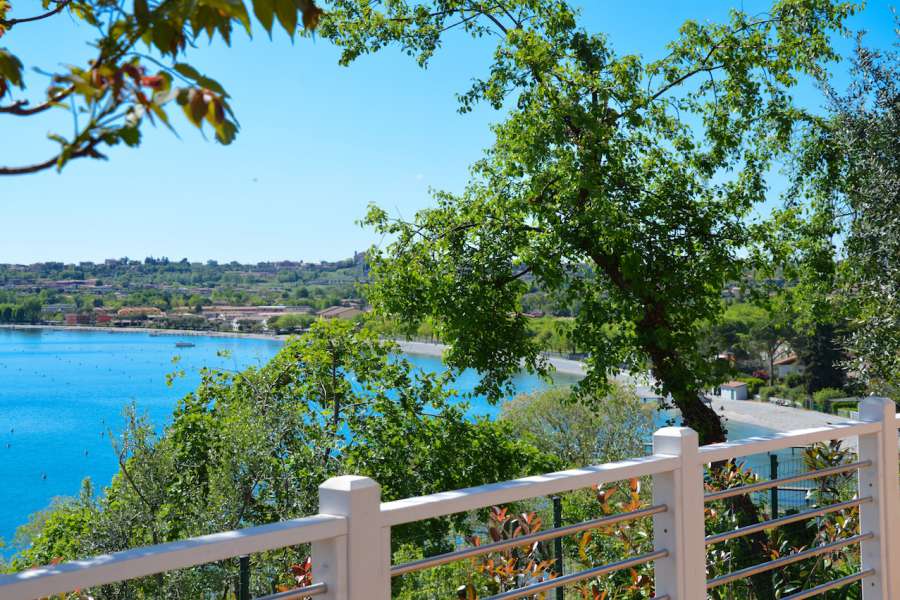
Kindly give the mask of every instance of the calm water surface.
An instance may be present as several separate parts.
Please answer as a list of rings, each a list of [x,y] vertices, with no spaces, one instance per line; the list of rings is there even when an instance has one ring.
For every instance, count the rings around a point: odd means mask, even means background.
[[[121,431],[123,408],[132,402],[156,424],[166,424],[177,400],[198,385],[202,367],[234,369],[263,364],[283,345],[277,340],[160,335],[152,336],[147,333],[0,329],[0,483],[0,538],[10,542],[17,527],[27,521],[29,515],[48,506],[53,497],[78,494],[82,479],[90,476],[97,489],[108,484],[118,468],[107,431]],[[537,377],[524,374],[515,379],[516,390],[526,392],[545,386]],[[430,371],[442,370],[440,359],[433,357],[409,356],[414,365]],[[470,414],[495,414],[498,409],[481,398],[472,399]],[[478,380],[474,372],[465,372],[454,387],[462,392],[471,392]],[[166,386],[166,375],[177,368],[186,371],[186,378],[176,380],[171,388]],[[196,344],[191,348],[176,348],[178,340]],[[572,383],[576,378],[559,377],[560,383]],[[228,358],[217,356],[220,350],[230,351]],[[176,367],[171,361],[176,355],[181,359]]]
[[[90,476],[97,490],[108,484],[118,468],[108,432],[121,432],[123,408],[132,402],[158,426],[167,423],[177,400],[198,385],[202,367],[238,370],[267,362],[282,346],[280,341],[251,339],[166,335],[152,336],[147,333],[0,329],[0,483],[0,537],[11,542],[16,528],[27,521],[29,515],[48,506],[53,497],[77,495],[83,478]],[[516,391],[527,392],[546,386],[537,376],[522,374],[514,380]],[[769,431],[739,423],[730,423],[731,439],[765,434]],[[477,397],[470,400],[470,415],[496,415],[498,408]],[[407,356],[418,367],[432,372],[444,369],[436,357]],[[477,373],[465,372],[454,386],[461,392],[471,392],[477,383]],[[167,388],[165,376],[178,368],[187,373]],[[573,383],[577,377],[558,376],[558,383]],[[196,347],[176,348],[178,341],[190,341]],[[228,357],[218,356],[221,350],[228,350]],[[181,357],[177,366],[172,363],[175,356]]]

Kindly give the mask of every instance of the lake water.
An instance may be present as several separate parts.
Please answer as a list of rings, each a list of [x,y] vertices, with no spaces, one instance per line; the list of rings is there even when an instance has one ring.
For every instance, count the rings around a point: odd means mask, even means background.
[[[157,424],[166,423],[177,400],[197,386],[201,367],[237,370],[263,364],[283,346],[279,341],[242,338],[152,335],[146,333],[0,329],[0,482],[0,537],[10,542],[17,527],[26,521],[29,515],[46,507],[54,496],[77,494],[84,476],[91,476],[96,488],[107,485],[118,468],[107,430],[121,431],[123,407],[133,402]],[[514,382],[516,389],[527,393],[545,385],[538,377],[522,373]],[[409,355],[410,361],[424,370],[442,370],[440,358]],[[472,414],[495,414],[498,409],[477,396],[470,401]],[[453,386],[461,392],[471,392],[477,383],[476,373],[466,372]],[[171,388],[166,386],[166,375],[177,369],[186,371],[186,377],[176,380]],[[177,341],[190,341],[196,347],[176,348]],[[229,350],[229,358],[217,356],[220,350]],[[575,382],[575,378],[559,377],[562,383]],[[177,367],[171,362],[174,356],[181,357]]]
[[[167,422],[177,399],[197,386],[201,367],[237,370],[264,363],[282,347],[280,341],[255,339],[166,335],[152,336],[148,333],[0,329],[0,482],[0,537],[10,542],[17,527],[27,521],[29,515],[48,506],[54,496],[76,495],[84,478],[90,476],[97,490],[108,484],[118,467],[107,431],[121,431],[123,407],[133,402],[158,425]],[[546,385],[536,376],[523,374],[514,379],[515,388],[521,392],[533,391]],[[410,361],[420,368],[431,371],[443,370],[439,357],[409,356]],[[470,400],[471,415],[496,415],[498,408],[477,397]],[[758,428],[731,422],[729,436],[733,439],[768,432]],[[454,385],[461,392],[471,392],[479,380],[474,372],[465,372]],[[166,386],[166,375],[177,368],[186,371],[186,378],[176,379],[172,387]],[[175,342],[190,341],[195,347],[177,349]],[[558,376],[559,383],[574,383],[574,376]],[[227,359],[217,354],[222,350],[230,351]],[[177,366],[171,361],[176,355],[181,358]]]

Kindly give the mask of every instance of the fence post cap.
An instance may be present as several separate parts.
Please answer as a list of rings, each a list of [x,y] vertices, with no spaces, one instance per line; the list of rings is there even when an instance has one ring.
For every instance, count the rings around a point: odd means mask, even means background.
[[[371,478],[362,476],[350,475],[345,475],[330,478],[318,486],[322,489],[349,492],[372,488],[379,488],[379,484]]]
[[[663,437],[690,437],[692,436],[697,437],[696,431],[689,427],[684,427],[668,426],[659,429],[654,432],[654,437],[660,436]]]
[[[699,437],[696,431],[689,427],[664,427],[653,433],[653,449],[654,453],[679,455],[683,454],[685,449],[692,448],[697,448],[699,445]]]
[[[862,399],[859,404],[859,411],[860,419],[865,420],[881,420],[883,416],[889,416],[896,413],[896,404],[892,399],[884,397],[870,396]]]

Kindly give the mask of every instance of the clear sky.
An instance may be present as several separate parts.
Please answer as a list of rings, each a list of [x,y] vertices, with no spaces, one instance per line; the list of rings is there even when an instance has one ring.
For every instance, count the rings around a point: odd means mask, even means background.
[[[235,143],[226,147],[205,139],[178,113],[175,119],[180,139],[163,129],[146,128],[140,149],[113,148],[108,162],[79,159],[62,171],[0,180],[0,262],[73,261],[123,257],[167,256],[172,259],[257,261],[286,259],[314,261],[340,259],[379,240],[356,224],[371,201],[405,217],[430,204],[429,187],[459,192],[465,184],[468,167],[492,141],[488,124],[503,117],[486,106],[469,115],[457,115],[455,93],[465,91],[471,76],[485,72],[490,48],[461,34],[451,37],[425,72],[394,48],[362,59],[348,68],[338,67],[336,49],[323,40],[297,39],[293,44],[281,30],[270,41],[263,31],[250,40],[238,33],[231,48],[202,43],[187,57],[197,68],[220,81],[228,89],[242,129]],[[769,3],[755,0],[582,0],[583,22],[588,30],[606,32],[618,53],[636,53],[656,59],[685,19],[722,20],[731,5],[762,11]],[[67,17],[17,27],[2,41],[30,67],[47,68],[88,58],[88,31]],[[63,111],[37,119],[0,116],[0,165],[24,164],[51,157],[55,145],[44,137],[51,130],[71,132],[71,116]],[[868,30],[869,45],[886,49],[894,40],[891,0],[870,0],[864,11],[850,22],[852,28]],[[18,0],[15,17],[39,11],[38,0]],[[808,106],[821,105],[819,95],[809,87],[797,96]],[[32,92],[46,87],[45,76],[30,72],[27,81]],[[853,43],[842,39],[838,46],[847,54]],[[783,184],[772,176],[773,197]]]

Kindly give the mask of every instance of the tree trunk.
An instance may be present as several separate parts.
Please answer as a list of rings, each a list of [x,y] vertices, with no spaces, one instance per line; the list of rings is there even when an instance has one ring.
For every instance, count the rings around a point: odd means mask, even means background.
[[[596,265],[622,293],[631,296],[643,304],[643,317],[635,323],[638,343],[650,359],[653,377],[661,383],[664,391],[670,393],[675,406],[681,411],[683,424],[698,432],[700,445],[725,442],[727,432],[720,418],[711,407],[702,401],[702,390],[696,378],[690,376],[678,351],[670,346],[662,346],[657,335],[659,330],[673,331],[673,326],[669,322],[665,299],[641,294],[641,286],[634,285],[622,269],[617,255],[596,247],[588,236],[579,239],[579,244],[588,254]],[[767,536],[763,531],[743,537],[734,543],[741,544],[738,568],[749,566],[768,554]],[[736,515],[740,527],[761,522],[759,512],[749,496],[741,495],[726,501]],[[750,586],[756,600],[775,600],[772,573],[763,573],[750,578]],[[713,471],[734,468],[727,463],[712,464]],[[589,196],[589,190],[582,190],[579,197],[583,200]]]
[[[701,445],[717,443],[726,441],[727,431],[717,413],[702,400],[702,390],[691,384],[680,372],[677,352],[646,343],[645,349],[651,358],[653,377],[662,383],[670,394],[675,405],[681,412],[683,424],[697,431]],[[734,543],[741,545],[736,555],[735,569],[743,568],[759,562],[760,557],[768,556],[768,540],[764,531],[737,539]],[[749,495],[740,495],[725,501],[735,513],[740,527],[755,524],[761,521],[759,512]],[[761,573],[750,578],[752,593],[757,600],[775,600],[775,591],[771,573]],[[711,469],[717,471],[736,468],[733,463],[720,462],[712,464]]]

